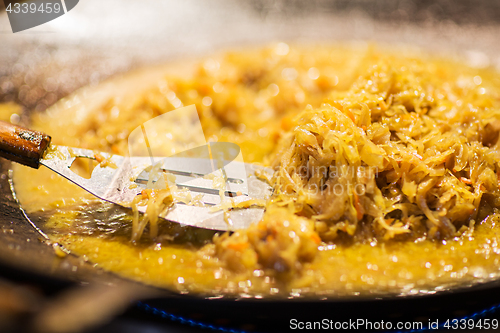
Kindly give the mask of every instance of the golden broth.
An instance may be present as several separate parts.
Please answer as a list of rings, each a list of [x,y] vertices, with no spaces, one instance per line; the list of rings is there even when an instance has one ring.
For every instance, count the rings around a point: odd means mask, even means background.
[[[14,182],[17,195],[22,205],[29,214],[42,214],[48,217],[40,228],[76,255],[84,256],[98,266],[128,278],[182,292],[246,294],[254,296],[275,294],[297,296],[305,294],[332,295],[432,293],[439,290],[495,279],[500,268],[498,243],[500,235],[495,216],[477,222],[473,231],[447,240],[367,241],[347,244],[333,241],[321,242],[312,260],[302,262],[299,269],[284,277],[271,268],[256,264],[245,270],[234,270],[214,252],[211,231],[187,232],[165,227],[164,232],[176,232],[176,241],[161,236],[154,242],[145,236],[137,245],[130,242],[130,218],[124,212],[98,200],[75,185],[43,168],[35,170],[14,164]],[[423,77],[431,76],[443,86],[453,85],[459,80],[479,82],[495,100],[496,107],[500,93],[500,82],[497,72],[472,68],[454,60],[433,58],[411,48],[393,50],[363,45],[341,45],[305,47],[293,47],[281,43],[264,49],[234,52],[198,61],[140,71],[79,92],[63,100],[43,114],[33,116],[32,127],[52,135],[53,143],[121,154],[125,154],[128,133],[142,122],[183,105],[196,104],[207,140],[236,142],[241,147],[245,161],[269,163],[279,140],[293,124],[293,118],[308,105],[318,107],[334,92],[346,91],[356,79],[374,65],[384,63],[396,68],[419,67]]]

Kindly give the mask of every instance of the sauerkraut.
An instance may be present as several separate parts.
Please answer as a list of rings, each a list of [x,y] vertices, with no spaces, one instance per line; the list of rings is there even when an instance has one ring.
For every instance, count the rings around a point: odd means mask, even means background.
[[[339,237],[353,237],[359,240],[375,238],[385,240],[395,238],[403,240],[424,237],[434,239],[453,238],[473,226],[480,211],[494,212],[499,203],[500,152],[498,148],[498,131],[500,127],[500,104],[496,93],[485,97],[485,88],[474,83],[477,78],[464,79],[445,83],[435,79],[440,69],[431,70],[417,66],[398,68],[382,61],[375,64],[345,92],[333,93],[320,108],[314,108],[309,106],[295,118],[291,129],[285,133],[278,146],[278,154],[271,159],[278,172],[274,179],[276,197],[273,202],[293,207],[294,213],[309,218],[324,241],[334,241]]]
[[[147,219],[133,223],[130,216],[122,212],[98,217],[105,204],[45,170],[30,170],[16,166],[14,181],[19,199],[31,215],[43,211],[51,217],[41,227],[56,241],[102,267],[140,281],[185,292],[202,292],[210,294],[283,295],[319,294],[334,295],[387,292],[415,294],[468,282],[498,278],[500,239],[498,235],[499,180],[500,76],[491,68],[473,68],[456,59],[431,56],[413,48],[394,49],[363,44],[291,47],[283,42],[266,48],[225,53],[185,66],[171,66],[152,87],[140,90],[139,77],[130,76],[131,93],[116,96],[87,108],[53,109],[33,117],[34,128],[53,134],[54,143],[122,154],[127,153],[127,137],[133,129],[148,120],[185,105],[196,105],[207,141],[225,141],[239,144],[246,163],[261,163],[273,169],[275,174],[257,175],[271,183],[275,192],[266,203],[264,219],[247,229],[225,234],[189,230],[161,221],[147,226]],[[171,204],[171,196],[156,197],[164,208]],[[178,133],[189,133],[189,129],[175,126]],[[144,193],[144,199],[155,198],[155,193]]]

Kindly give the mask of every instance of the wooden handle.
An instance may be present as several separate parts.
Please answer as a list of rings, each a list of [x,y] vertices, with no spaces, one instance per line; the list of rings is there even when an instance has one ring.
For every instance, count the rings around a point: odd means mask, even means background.
[[[43,133],[24,128],[16,125],[0,121],[0,156],[13,161],[35,168],[39,168],[40,160],[43,156],[44,152],[49,145],[51,140],[51,137]]]

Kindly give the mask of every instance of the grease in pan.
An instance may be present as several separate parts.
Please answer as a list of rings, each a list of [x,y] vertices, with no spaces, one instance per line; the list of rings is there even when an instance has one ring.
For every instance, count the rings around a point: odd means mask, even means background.
[[[16,191],[24,207],[33,214],[44,210],[50,217],[41,227],[53,238],[74,252],[104,268],[139,281],[184,292],[262,296],[277,294],[285,296],[313,295],[402,294],[429,293],[456,286],[496,279],[500,265],[498,258],[499,152],[497,145],[500,116],[500,83],[498,74],[490,69],[474,69],[452,59],[433,58],[413,49],[393,49],[347,45],[295,47],[280,43],[271,47],[228,53],[165,71],[163,78],[147,88],[138,88],[140,73],[121,79],[132,93],[117,97],[113,93],[97,107],[86,107],[85,102],[70,109],[55,109],[33,117],[35,128],[60,135],[57,143],[124,154],[128,133],[142,122],[184,105],[196,104],[208,140],[234,142],[240,146],[246,162],[259,162],[278,170],[270,181],[276,187],[263,220],[246,231],[217,235],[207,231],[189,230],[166,224],[161,225],[157,239],[149,239],[146,233],[136,245],[130,242],[130,217],[93,199],[64,181],[34,174],[31,170],[15,166]],[[189,131],[175,126],[172,135],[182,135]]]

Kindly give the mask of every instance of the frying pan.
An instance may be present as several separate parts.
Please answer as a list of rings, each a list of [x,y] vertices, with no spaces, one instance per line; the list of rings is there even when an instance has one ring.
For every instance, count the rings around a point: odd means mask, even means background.
[[[42,112],[51,105],[80,87],[93,84],[136,68],[164,63],[187,57],[194,58],[224,49],[263,44],[274,41],[308,42],[354,41],[358,43],[369,41],[393,44],[403,43],[422,47],[430,53],[460,55],[475,66],[500,65],[500,42],[500,4],[492,1],[423,1],[418,3],[394,0],[374,1],[361,0],[303,1],[164,1],[84,0],[69,13],[44,25],[16,34],[11,32],[5,12],[0,13],[0,102],[15,101],[25,108],[21,121],[26,121],[31,111]],[[495,311],[500,301],[500,280],[438,292],[432,295],[371,297],[280,299],[242,299],[235,297],[212,299],[152,289],[157,295],[131,309],[131,316],[139,313],[147,318],[170,318],[190,324],[199,322],[238,329],[265,331],[271,330],[282,331],[289,329],[289,320],[355,319],[380,320],[448,319],[472,315],[480,310]],[[0,268],[3,276],[22,281],[32,281],[42,286],[47,293],[55,292],[74,283],[101,281],[117,283],[124,280],[113,274],[100,270],[72,255],[60,259],[27,219],[14,197],[11,188],[8,162],[1,160],[0,165]]]

